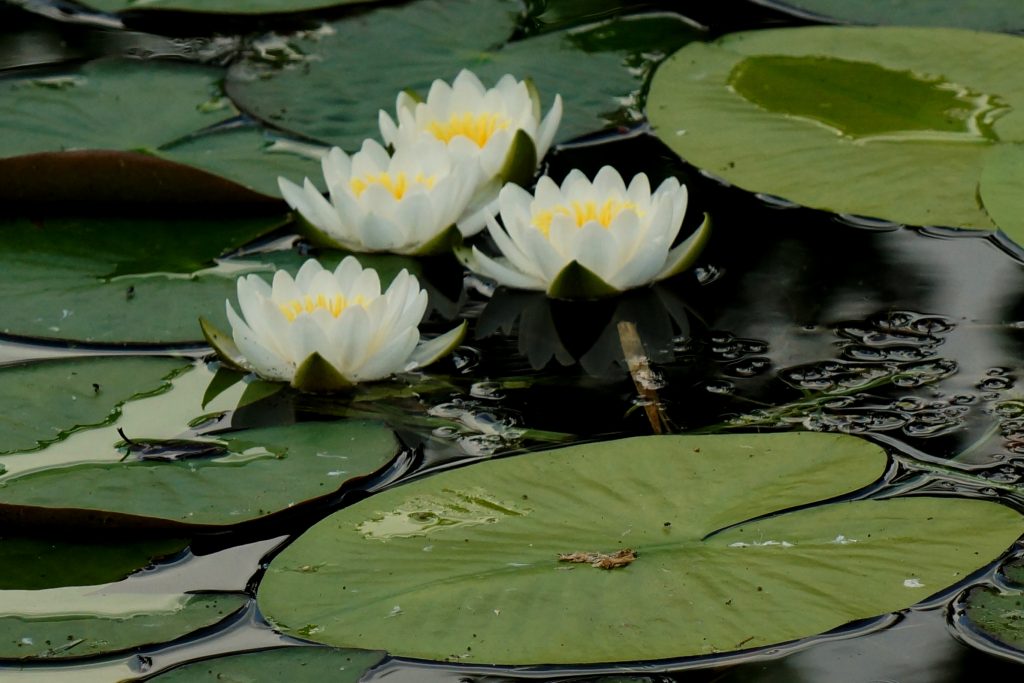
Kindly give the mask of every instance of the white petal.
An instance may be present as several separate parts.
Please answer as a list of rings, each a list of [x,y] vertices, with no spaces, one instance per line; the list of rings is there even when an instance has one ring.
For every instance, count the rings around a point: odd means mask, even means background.
[[[620,174],[613,167],[605,165],[601,168],[595,177],[593,184],[594,193],[603,201],[614,199],[620,199],[624,197],[626,193],[626,189],[625,184]]]
[[[431,340],[421,340],[409,358],[410,365],[407,369],[427,366],[439,359],[465,334],[466,324],[463,323],[451,330]]]
[[[398,138],[398,127],[390,116],[383,110],[379,110],[378,117],[378,123],[382,139],[388,145],[394,146]]]
[[[387,344],[380,349],[353,373],[353,379],[360,381],[370,381],[384,378],[393,374],[403,371],[419,339],[419,331],[415,328],[408,328],[391,338]]]
[[[563,110],[563,105],[561,96],[556,94],[555,99],[551,108],[539,126],[535,140],[538,162],[543,158],[551,146],[561,119]]]
[[[262,377],[275,381],[290,381],[294,375],[295,367],[287,361],[268,349],[256,339],[251,329],[237,315],[229,303],[227,309],[228,319],[232,329],[232,337],[239,350],[252,367],[255,372]]]
[[[526,274],[538,279],[542,279],[541,272],[533,260],[529,258],[492,217],[487,220],[488,232],[501,252],[510,263],[512,267]]]
[[[640,211],[646,211],[651,199],[651,192],[649,180],[645,173],[638,173],[632,179],[626,192],[626,199],[635,204]]]
[[[390,219],[370,213],[366,216],[365,220],[356,226],[357,238],[361,245],[361,250],[370,251],[387,251],[404,242],[404,237],[401,230]]]
[[[321,160],[322,169],[328,189],[333,194],[342,188],[346,188],[350,179],[351,173],[351,160],[339,147],[333,147]]]
[[[333,346],[332,351],[332,357],[337,359],[337,368],[348,378],[357,378],[358,370],[366,360],[366,354],[372,333],[372,329],[366,311],[360,306],[349,306],[339,316],[331,333]],[[376,272],[369,270],[364,272]]]
[[[619,257],[615,250],[616,242],[608,230],[595,223],[590,223],[582,228],[579,232],[575,260],[610,284],[609,276],[611,272],[618,269]]]
[[[538,278],[533,277],[511,268],[500,261],[492,259],[473,246],[472,254],[474,261],[472,265],[479,274],[494,280],[500,284],[513,288],[533,290],[546,290],[546,282]]]

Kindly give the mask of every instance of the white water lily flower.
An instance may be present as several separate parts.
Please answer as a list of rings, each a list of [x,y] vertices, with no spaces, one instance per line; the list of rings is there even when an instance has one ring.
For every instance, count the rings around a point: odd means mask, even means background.
[[[541,99],[531,82],[518,80],[509,73],[501,77],[493,88],[487,89],[475,74],[463,69],[451,84],[435,79],[424,102],[405,92],[399,93],[396,103],[396,121],[383,110],[379,112],[379,127],[384,141],[398,151],[424,137],[442,140],[457,159],[472,160],[479,167],[480,181],[474,202],[458,223],[460,228],[467,236],[484,228],[486,217],[496,212],[495,202],[502,184],[513,181],[525,184],[532,178],[538,164],[550,147],[562,115],[562,99],[557,93],[549,112],[541,119]]]
[[[652,195],[646,174],[637,174],[627,187],[617,170],[605,165],[591,183],[580,170],[571,170],[560,187],[547,176],[540,178],[534,195],[515,185],[506,185],[498,197],[503,228],[491,216],[487,228],[504,257],[491,258],[475,247],[470,251],[463,250],[460,256],[470,269],[509,287],[545,291],[550,296],[560,298],[596,298],[652,283],[683,271],[691,266],[706,242],[710,228],[707,218],[698,230],[675,248],[670,248],[681,227],[687,204],[687,189],[674,178],[666,179]]]
[[[442,141],[424,138],[397,150],[392,157],[377,141],[365,140],[360,151],[351,156],[334,147],[321,162],[330,197],[329,202],[307,178],[302,188],[283,177],[278,179],[282,197],[329,243],[347,249],[364,252],[382,251],[403,254],[425,254],[449,249],[452,241],[459,241],[453,226],[466,209],[479,183],[479,170],[474,164],[457,164]]]
[[[269,380],[290,382],[296,388],[308,390],[331,390],[347,388],[355,383],[375,380],[430,364],[453,349],[462,339],[466,323],[430,341],[421,341],[418,326],[427,306],[427,295],[413,276],[403,269],[382,294],[378,274],[371,268],[364,269],[354,257],[348,256],[331,272],[311,258],[301,267],[294,279],[282,269],[275,273],[272,286],[255,274],[238,278],[237,287],[240,316],[229,302],[225,303],[235,350],[203,320],[204,334],[222,357]]]

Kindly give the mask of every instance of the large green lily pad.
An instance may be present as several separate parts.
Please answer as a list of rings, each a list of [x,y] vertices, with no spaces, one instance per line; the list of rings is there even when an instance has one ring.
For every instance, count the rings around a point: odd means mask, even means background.
[[[235,297],[235,278],[247,272],[266,272],[268,279],[276,267],[296,269],[304,259],[291,250],[220,261],[214,259],[283,224],[281,217],[237,219],[55,219],[35,222],[22,219],[0,221],[0,285],[8,296],[0,329],[6,334],[96,342],[149,342],[172,343],[202,340],[197,318],[202,315],[225,327],[224,300]]]
[[[223,73],[221,69],[177,62],[146,62],[109,59],[93,62],[75,70],[43,76],[11,77],[0,80],[0,198],[21,200],[50,201],[63,198],[77,200],[207,202],[221,199],[249,201],[277,197],[276,176],[302,170],[313,176],[320,163],[300,154],[267,152],[268,144],[259,132],[251,129],[225,137],[221,134],[191,139],[192,134],[237,116],[237,111],[221,93],[219,83]]]
[[[842,21],[866,24],[925,26],[943,26],[995,31],[1018,31],[1024,27],[1024,6],[1016,0],[784,0],[773,5],[785,9],[789,7]]]
[[[248,596],[236,594],[167,594],[135,593],[123,590],[124,584],[111,584],[107,586],[68,587],[36,591],[0,591],[0,659],[44,659],[75,658],[119,651],[155,643],[165,642],[215,624],[248,603]]]
[[[810,27],[729,34],[712,44],[690,44],[665,61],[653,77],[647,112],[658,136],[685,159],[747,190],[772,194],[815,208],[876,217],[910,224],[992,229],[996,225],[978,201],[979,183],[993,152],[1006,144],[1024,140],[1024,88],[1015,65],[1024,59],[1024,42],[1016,37],[951,29]]]
[[[383,8],[360,17],[331,24],[332,34],[295,40],[295,48],[308,59],[280,70],[256,59],[241,61],[230,69],[226,88],[237,106],[259,118],[296,133],[355,151],[366,137],[378,137],[378,110],[394,111],[396,92],[408,88],[425,94],[434,78],[451,79],[463,68],[473,69],[487,85],[506,73],[533,79],[540,93],[545,112],[558,92],[564,97],[564,114],[557,138],[562,141],[630,119],[621,102],[628,100],[636,107],[645,74],[659,58],[698,36],[698,32],[681,18],[670,15],[650,15],[617,19],[600,25],[509,42],[521,10],[520,3],[509,0],[426,0],[391,8]]]
[[[87,394],[72,402],[98,401],[95,407],[82,411],[51,401],[33,402],[5,427],[30,447],[0,457],[0,520],[81,526],[201,527],[232,525],[264,518],[300,503],[333,494],[345,484],[376,471],[393,459],[398,447],[392,431],[379,424],[359,421],[316,422],[238,431],[202,437],[189,436],[188,424],[221,415],[235,406],[247,388],[245,381],[232,385],[212,398],[205,394],[213,375],[203,364],[165,379],[155,374],[167,364],[150,369],[142,358],[47,361],[2,370],[5,400],[13,404],[35,389],[25,381],[30,375],[52,389],[50,396],[74,396],[78,384],[99,381],[102,390],[94,397]],[[104,398],[104,384],[123,389]],[[126,444],[119,429],[132,441]]]
[[[375,0],[88,0],[87,5],[103,11],[116,12],[131,10],[172,10],[205,13],[248,14],[281,13],[305,11],[344,5],[361,4],[369,4]]]
[[[340,511],[307,531],[273,560],[257,594],[261,610],[277,628],[333,645],[384,649],[397,656],[502,664],[582,663],[647,660],[754,648],[822,633],[846,623],[907,607],[953,584],[1001,554],[1024,531],[1024,518],[1006,507],[984,501],[926,497],[821,503],[869,484],[885,471],[886,456],[878,447],[854,437],[813,433],[645,437],[591,444],[478,464],[395,488]],[[559,561],[559,554],[613,554],[634,549],[636,560],[613,570]]]
[[[383,653],[333,649],[318,647],[288,647],[234,655],[195,662],[174,669],[151,679],[160,683],[186,683],[235,681],[240,682],[273,681],[288,681],[292,683],[319,683],[326,680],[335,683],[356,683],[365,672],[383,659]]]

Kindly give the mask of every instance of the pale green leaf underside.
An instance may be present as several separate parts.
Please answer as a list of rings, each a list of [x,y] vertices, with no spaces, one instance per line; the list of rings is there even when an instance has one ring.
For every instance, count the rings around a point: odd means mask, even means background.
[[[333,515],[305,533],[272,562],[258,595],[262,612],[284,632],[315,628],[314,638],[327,644],[384,649],[398,656],[502,664],[583,663],[661,659],[758,647],[821,633],[851,621],[905,608],[952,584],[1001,554],[1024,529],[1020,515],[1006,508],[981,501],[923,498],[835,503],[755,521],[747,520],[838,496],[870,483],[884,472],[886,457],[877,447],[850,436],[796,433],[697,437],[648,437],[591,444],[478,464],[392,489]],[[634,547],[640,557],[629,566],[611,571],[556,562],[557,553],[612,551]]]
[[[811,207],[875,217],[911,224],[993,229],[993,222],[978,202],[978,186],[991,151],[1008,142],[1024,140],[1024,90],[1016,66],[1024,57],[1024,43],[1015,37],[950,29],[810,27],[731,34],[713,43],[688,45],[663,63],[653,78],[647,111],[657,134],[686,160],[748,190],[780,196]]]

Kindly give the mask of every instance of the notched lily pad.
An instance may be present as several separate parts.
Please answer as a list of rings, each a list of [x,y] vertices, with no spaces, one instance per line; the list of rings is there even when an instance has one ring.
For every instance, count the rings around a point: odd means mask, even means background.
[[[379,0],[88,0],[85,4],[105,12],[111,12],[164,10],[201,13],[234,14],[275,14],[308,11],[346,5],[370,4]]]
[[[378,137],[378,110],[394,111],[396,93],[403,89],[425,93],[435,78],[451,79],[463,68],[471,68],[488,85],[506,73],[534,80],[546,111],[557,92],[564,96],[564,113],[557,140],[565,140],[614,125],[639,121],[639,101],[645,75],[660,58],[701,34],[679,16],[656,14],[614,19],[606,23],[508,42],[516,29],[522,5],[510,0],[428,0],[375,10],[356,19],[331,23],[332,34],[294,40],[294,49],[306,59],[281,69],[251,57],[231,66],[226,87],[233,101],[246,112],[277,127],[350,150],[357,149],[365,137]]]
[[[690,44],[664,62],[653,77],[647,111],[658,136],[687,161],[745,189],[774,195],[815,208],[874,217],[915,225],[933,225],[992,230],[1000,219],[980,206],[977,190],[993,151],[1024,139],[1024,88],[1011,65],[1024,59],[1024,44],[1017,37],[941,28],[896,28],[810,27],[735,33],[708,44]]]
[[[261,611],[278,629],[336,646],[384,649],[396,656],[508,665],[587,663],[663,659],[755,648],[823,633],[847,623],[908,607],[947,588],[1006,551],[1024,529],[1024,518],[1011,509],[986,501],[919,497],[882,500],[838,500],[883,475],[888,461],[881,449],[856,437],[815,433],[644,437],[590,444],[476,464],[394,488],[335,513],[302,535],[273,560],[257,593]],[[578,550],[582,559],[617,569],[601,572],[558,561]]]

